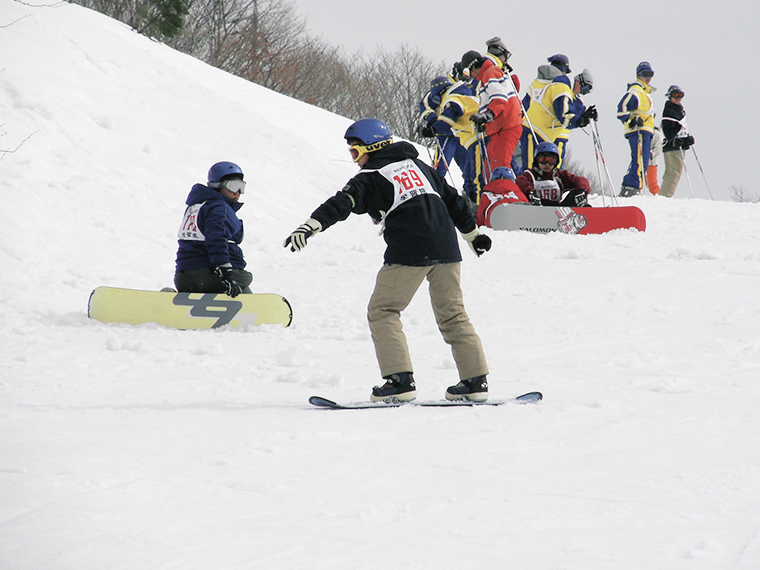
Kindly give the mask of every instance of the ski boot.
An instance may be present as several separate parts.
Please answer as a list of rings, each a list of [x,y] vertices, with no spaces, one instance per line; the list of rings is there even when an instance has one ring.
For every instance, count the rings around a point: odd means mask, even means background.
[[[488,385],[486,375],[463,380],[461,380],[457,385],[448,387],[445,396],[447,400],[467,400],[477,402],[483,402],[487,400],[488,396]]]
[[[635,187],[627,186],[623,185],[621,188],[620,197],[631,197],[635,196],[639,194],[639,188]]]
[[[372,390],[371,401],[376,402],[406,402],[416,399],[416,387],[412,372],[401,372],[384,377],[385,383],[381,386],[375,386]]]

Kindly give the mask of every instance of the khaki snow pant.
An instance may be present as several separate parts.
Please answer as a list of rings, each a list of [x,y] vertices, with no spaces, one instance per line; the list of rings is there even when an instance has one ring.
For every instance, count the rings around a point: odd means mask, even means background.
[[[420,267],[399,265],[384,265],[378,273],[375,288],[368,305],[368,318],[370,330],[382,376],[386,377],[398,372],[414,372],[400,317],[402,311],[406,309],[423,281],[428,280],[430,297],[437,324],[445,342],[450,345],[460,378],[465,379],[488,374],[487,366],[480,340],[465,311],[460,283],[460,262]]]
[[[666,168],[663,176],[663,180],[660,191],[660,195],[668,197],[672,197],[678,184],[682,173],[683,165],[683,158],[680,150],[664,151],[665,164]]]

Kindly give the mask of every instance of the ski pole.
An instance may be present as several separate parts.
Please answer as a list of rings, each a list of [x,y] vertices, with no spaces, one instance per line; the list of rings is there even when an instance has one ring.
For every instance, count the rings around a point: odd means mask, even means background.
[[[694,146],[690,146],[694,154],[695,158],[696,161],[701,172],[706,186],[711,199],[711,200],[715,201],[713,196],[711,190],[709,186],[700,162],[695,151]]]
[[[689,188],[691,198],[694,198],[693,190],[688,171],[685,161],[685,152],[682,147],[679,149],[682,160],[682,164],[684,172],[685,172]]]
[[[606,204],[605,195],[606,185],[602,177],[601,160],[599,151],[596,139],[593,132],[593,127],[592,130],[592,136],[595,154],[598,177],[601,187],[602,193],[603,206],[607,207]]]
[[[593,120],[593,127],[592,132],[594,136],[595,141],[598,146],[600,155],[605,172],[606,173],[610,191],[610,195],[613,203],[617,206],[618,202],[617,198],[607,164],[605,160],[600,137],[597,124],[597,120]]]
[[[534,140],[534,144],[538,145],[538,138],[536,134],[533,126],[528,116],[527,111],[524,106],[522,100],[519,96],[519,93],[509,71],[508,70],[505,74],[509,81],[511,86],[517,97],[519,102],[522,113],[528,125]]]
[[[446,170],[449,175],[451,182],[452,187],[457,188],[454,182],[453,175],[451,172],[449,163],[446,159],[444,151],[437,137],[435,137],[435,143],[437,147],[437,151],[440,158],[443,162],[446,168]],[[447,139],[447,145],[448,143],[448,137]]]
[[[485,165],[483,170],[486,176],[485,184],[488,184],[491,179],[491,169],[486,146],[485,135],[478,129],[477,134],[479,144],[481,149],[481,153],[482,157],[481,162]]]

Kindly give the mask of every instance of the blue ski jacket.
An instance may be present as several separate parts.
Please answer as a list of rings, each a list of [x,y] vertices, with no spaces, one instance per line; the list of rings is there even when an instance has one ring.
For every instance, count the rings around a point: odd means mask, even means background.
[[[244,233],[243,222],[237,218],[236,212],[244,205],[225,197],[218,191],[201,184],[194,184],[186,200],[187,207],[178,234],[178,249],[176,261],[177,271],[210,267],[215,267],[230,263],[233,268],[243,269],[247,266],[239,244],[243,241]]]

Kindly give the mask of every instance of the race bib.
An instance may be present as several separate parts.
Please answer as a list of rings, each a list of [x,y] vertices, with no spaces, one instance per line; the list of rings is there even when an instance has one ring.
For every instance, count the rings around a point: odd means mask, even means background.
[[[197,221],[200,209],[205,202],[199,204],[195,204],[188,206],[185,212],[183,220],[178,232],[178,236],[180,240],[201,241],[205,241],[205,237],[199,229]]]
[[[559,186],[556,180],[536,180],[534,186],[536,192],[542,200],[559,202],[561,198],[561,194]]]
[[[436,193],[428,179],[417,165],[410,158],[406,160],[390,164],[379,170],[382,175],[394,185],[394,203],[385,216],[402,204],[420,195]]]

